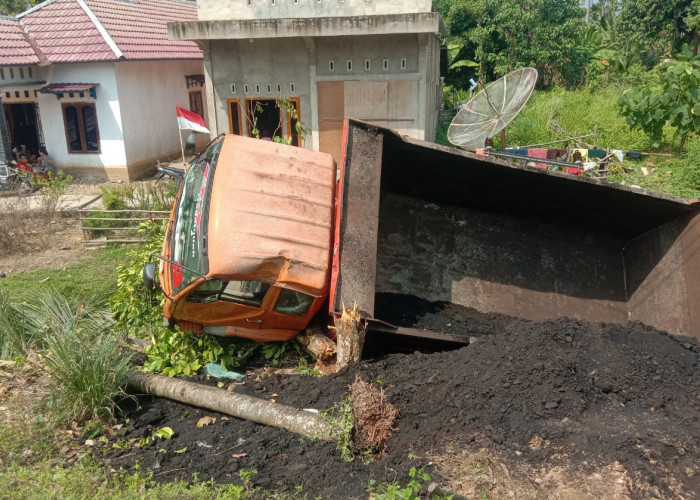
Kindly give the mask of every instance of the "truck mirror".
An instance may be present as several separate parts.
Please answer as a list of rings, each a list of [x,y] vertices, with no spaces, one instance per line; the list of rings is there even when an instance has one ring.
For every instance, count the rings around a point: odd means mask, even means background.
[[[156,267],[154,263],[148,263],[144,266],[143,273],[143,280],[144,284],[148,290],[152,290],[154,286],[155,274]]]

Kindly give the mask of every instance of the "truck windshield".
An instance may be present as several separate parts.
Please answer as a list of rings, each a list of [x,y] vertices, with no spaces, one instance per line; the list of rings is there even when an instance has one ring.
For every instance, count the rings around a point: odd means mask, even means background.
[[[208,269],[208,261],[206,257],[206,245],[209,195],[217,159],[223,141],[222,137],[209,146],[191,165],[184,179],[176,211],[172,245],[173,251],[172,260],[178,263],[172,265],[171,276],[173,291],[177,294],[202,274],[206,273]]]

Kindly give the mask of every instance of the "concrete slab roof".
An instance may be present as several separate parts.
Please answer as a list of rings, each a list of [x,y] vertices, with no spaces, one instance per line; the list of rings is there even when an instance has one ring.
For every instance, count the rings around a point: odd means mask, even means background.
[[[445,37],[449,33],[439,14],[435,12],[421,13],[367,16],[329,17],[319,18],[294,18],[272,19],[172,22],[168,24],[168,36],[173,40],[255,39],[264,38],[341,36],[423,33],[435,33]]]

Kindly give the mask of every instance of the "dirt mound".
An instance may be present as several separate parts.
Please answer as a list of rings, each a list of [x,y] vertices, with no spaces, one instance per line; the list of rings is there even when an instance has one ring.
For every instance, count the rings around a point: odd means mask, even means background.
[[[344,463],[332,443],[311,442],[285,432],[218,415],[214,424],[198,428],[196,422],[205,412],[162,400],[144,399],[123,430],[121,439],[137,438],[167,424],[176,431],[176,438],[140,449],[114,450],[108,456],[115,466],[131,466],[136,462],[155,471],[155,479],[189,478],[197,471],[200,479],[214,478],[216,482],[240,482],[237,471],[257,469],[254,483],[273,490],[291,490],[301,484],[306,492],[326,498],[364,498],[369,480],[406,482],[410,466],[425,466],[432,457],[456,456],[468,452],[496,457],[506,471],[521,471],[537,497],[597,497],[602,493],[583,485],[564,491],[561,486],[578,474],[600,484],[603,496],[658,497],[693,497],[700,494],[700,373],[697,342],[674,337],[642,325],[621,326],[564,319],[539,323],[519,320],[501,321],[493,328],[479,322],[481,334],[473,344],[456,351],[433,354],[393,354],[352,366],[332,376],[318,378],[276,374],[253,374],[233,390],[302,408],[327,409],[344,398],[357,375],[382,387],[388,400],[401,415],[381,461],[365,464],[360,459]],[[487,490],[492,497],[494,483],[466,483],[453,475],[427,468],[435,477],[466,494]]]

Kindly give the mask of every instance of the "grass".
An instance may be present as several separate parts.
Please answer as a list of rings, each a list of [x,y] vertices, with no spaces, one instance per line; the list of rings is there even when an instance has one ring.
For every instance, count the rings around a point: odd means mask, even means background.
[[[64,269],[43,269],[16,273],[0,280],[0,294],[12,298],[13,302],[22,302],[46,291],[57,291],[68,297],[78,295],[87,297],[110,294],[116,289],[116,266],[125,261],[129,248],[117,246],[96,251],[89,259]]]
[[[588,135],[597,130],[597,138],[587,138],[585,142],[607,149],[618,149],[624,151],[658,152],[672,156],[644,156],[639,160],[626,160],[621,163],[614,162],[610,164],[611,173],[607,179],[613,183],[635,185],[650,191],[686,198],[700,198],[700,138],[692,136],[684,150],[680,150],[679,144],[673,139],[673,128],[667,127],[664,132],[664,143],[659,151],[651,151],[649,138],[640,130],[630,130],[624,117],[618,116],[618,98],[625,88],[613,85],[594,92],[586,89],[571,91],[560,89],[544,92],[535,92],[526,105],[506,130],[506,142],[508,147],[525,146],[549,142],[567,137],[565,133],[556,130],[556,124],[571,135]],[[449,146],[446,135],[448,124],[439,124],[436,135],[436,142]],[[494,140],[494,148],[500,148],[500,134]],[[548,147],[564,147],[563,143]]]

